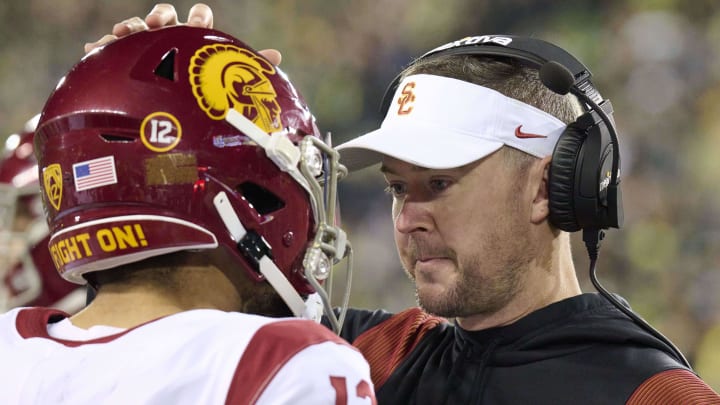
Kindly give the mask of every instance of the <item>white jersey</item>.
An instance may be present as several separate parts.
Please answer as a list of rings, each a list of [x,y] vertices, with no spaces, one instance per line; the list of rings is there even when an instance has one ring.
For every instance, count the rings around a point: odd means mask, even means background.
[[[310,321],[290,318],[278,319],[212,310],[193,310],[165,317],[127,330],[96,326],[86,331],[72,326],[61,311],[44,308],[18,308],[0,316],[0,404],[159,404],[376,404],[368,364],[358,351],[322,326]],[[83,340],[73,336],[72,330],[85,333]],[[48,323],[55,330],[48,332]]]

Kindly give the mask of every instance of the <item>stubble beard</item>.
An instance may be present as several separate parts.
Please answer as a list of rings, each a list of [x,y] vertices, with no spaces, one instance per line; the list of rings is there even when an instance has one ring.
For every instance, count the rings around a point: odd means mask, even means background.
[[[489,270],[493,272],[490,276],[485,274],[480,258],[475,256],[470,258],[462,263],[456,263],[458,275],[456,282],[448,288],[447,292],[441,295],[423,295],[416,285],[416,299],[420,307],[431,314],[447,318],[460,318],[478,315],[490,316],[507,306],[516,296],[521,288],[522,276],[528,267],[517,260],[509,260],[503,265]]]
[[[534,255],[527,232],[517,232],[523,228],[517,219],[519,217],[514,215],[502,224],[495,224],[487,229],[496,230],[477,244],[478,248],[474,253],[462,259],[453,251],[447,252],[447,256],[451,259],[458,275],[455,282],[447,287],[447,291],[442,294],[423,294],[416,284],[416,300],[419,306],[428,313],[446,318],[467,317],[475,315],[483,315],[488,316],[496,313],[508,305],[518,294],[523,287],[523,281]],[[406,267],[406,273],[415,283],[415,278]]]
[[[243,306],[240,312],[276,318],[283,317],[292,317],[293,313],[278,293],[268,283],[262,283],[255,286],[253,291],[244,295],[245,299],[243,302]]]

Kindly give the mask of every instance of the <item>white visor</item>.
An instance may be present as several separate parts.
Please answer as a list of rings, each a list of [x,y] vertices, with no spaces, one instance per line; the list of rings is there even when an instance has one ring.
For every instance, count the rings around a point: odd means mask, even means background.
[[[407,76],[399,85],[383,122],[380,128],[338,146],[342,163],[350,170],[357,170],[381,162],[383,156],[389,156],[422,167],[432,169],[445,169],[459,167],[481,159],[507,145],[540,158],[551,155],[558,138],[567,125],[554,116],[529,105],[482,86],[456,79],[425,74]]]

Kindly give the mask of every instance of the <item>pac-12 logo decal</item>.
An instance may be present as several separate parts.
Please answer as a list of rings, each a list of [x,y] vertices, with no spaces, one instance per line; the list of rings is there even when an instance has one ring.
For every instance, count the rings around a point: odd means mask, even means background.
[[[166,152],[174,148],[180,141],[182,134],[182,128],[177,118],[171,114],[166,112],[154,112],[145,117],[140,126],[140,133],[143,144],[149,149],[156,152]]]
[[[47,200],[56,210],[60,209],[62,194],[62,175],[61,166],[58,164],[51,164],[43,169],[43,185],[47,198]]]
[[[408,82],[404,86],[400,96],[397,101],[399,105],[398,111],[398,115],[406,115],[410,113],[413,109],[412,105],[415,100],[415,95],[413,91],[415,87],[415,82]]]
[[[249,51],[232,45],[215,44],[205,46],[197,50],[191,60],[189,68],[190,83],[198,104],[211,119],[223,120],[230,108],[234,109],[249,119],[266,132],[270,133],[281,129],[280,115],[281,109],[277,100],[277,94],[267,76],[277,73],[274,66],[265,60]]]

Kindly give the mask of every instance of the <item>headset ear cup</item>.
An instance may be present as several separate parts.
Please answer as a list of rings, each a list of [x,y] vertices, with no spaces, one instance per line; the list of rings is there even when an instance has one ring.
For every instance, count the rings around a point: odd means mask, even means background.
[[[548,196],[549,200],[549,219],[551,224],[564,231],[571,232],[579,231],[582,227],[578,224],[574,197],[575,191],[578,162],[580,151],[583,143],[586,138],[586,131],[579,129],[577,123],[571,123],[560,136],[556,144],[553,154],[549,172]]]

